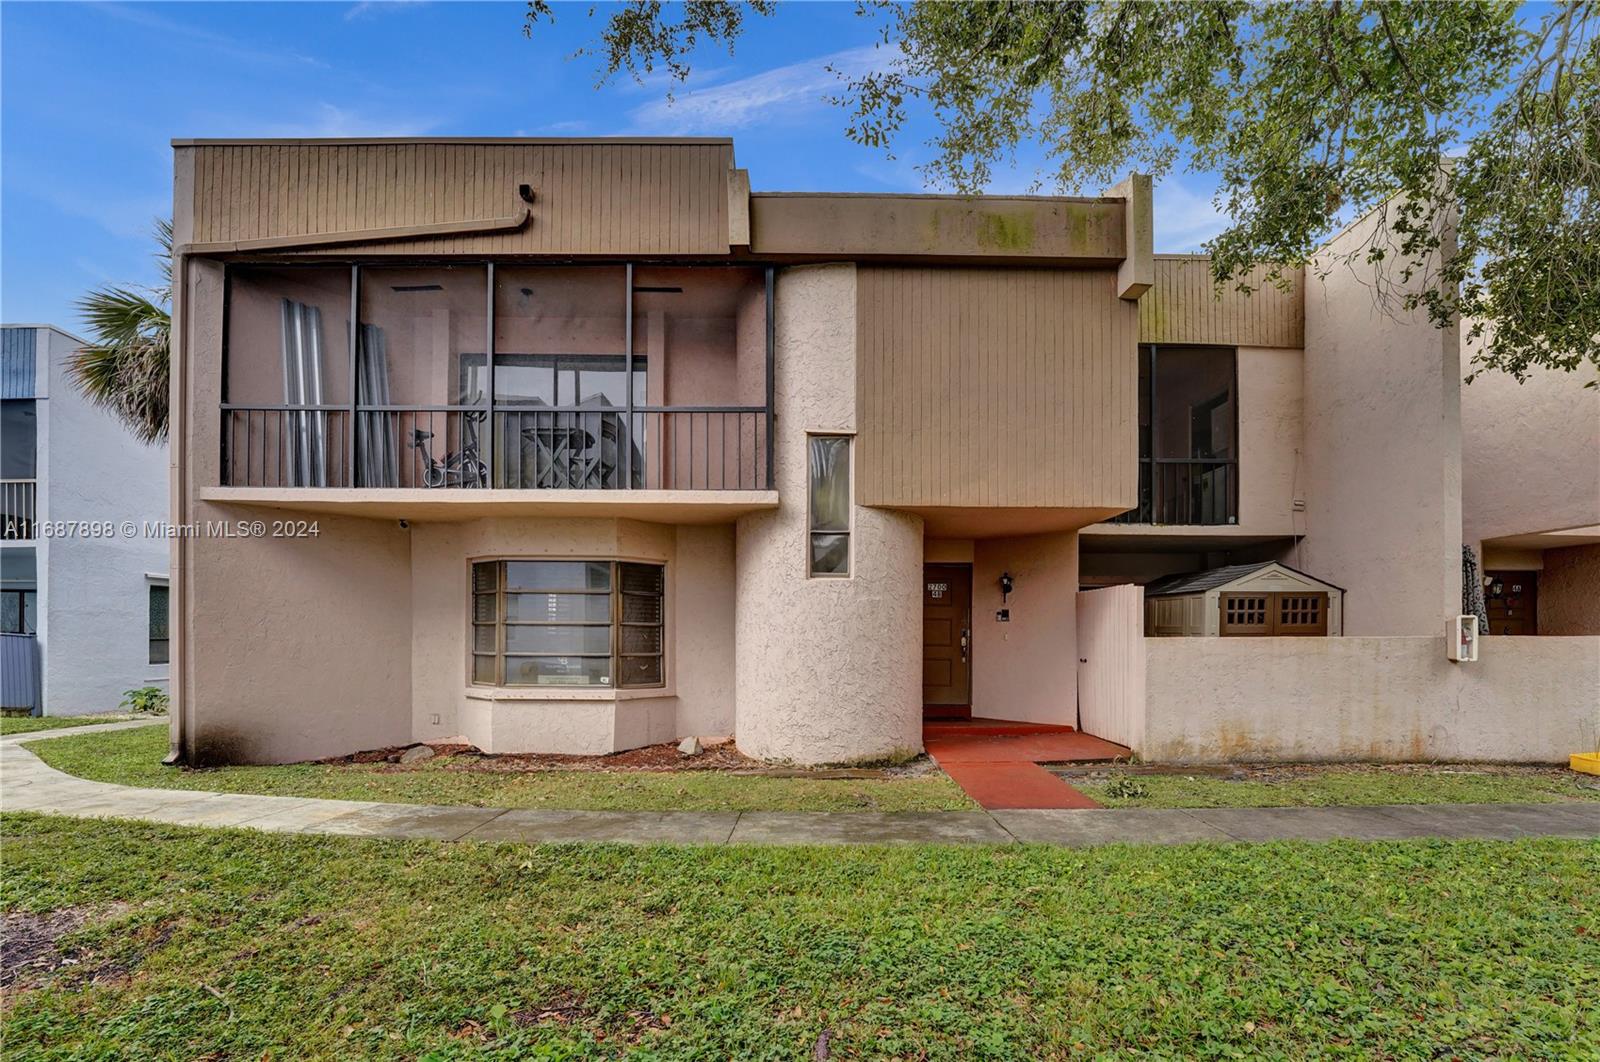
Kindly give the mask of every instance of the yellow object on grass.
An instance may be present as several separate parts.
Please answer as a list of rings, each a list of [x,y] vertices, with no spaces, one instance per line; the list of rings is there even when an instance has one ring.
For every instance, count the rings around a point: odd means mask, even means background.
[[[1600,751],[1587,753],[1575,753],[1570,756],[1569,765],[1571,770],[1594,775],[1600,775]]]

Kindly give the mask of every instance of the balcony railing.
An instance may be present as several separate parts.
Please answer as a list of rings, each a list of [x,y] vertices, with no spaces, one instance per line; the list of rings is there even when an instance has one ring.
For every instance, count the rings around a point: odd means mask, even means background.
[[[33,540],[36,536],[37,502],[37,485],[35,479],[0,479],[0,538],[7,540]]]
[[[1230,459],[1189,459],[1141,458],[1139,464],[1139,507],[1110,520],[1113,524],[1176,525],[1230,525],[1238,523],[1238,462]]]
[[[771,422],[767,407],[703,406],[637,407],[633,409],[497,406],[493,411],[481,406],[222,406],[222,482],[229,486],[564,490],[767,490],[771,482]]]

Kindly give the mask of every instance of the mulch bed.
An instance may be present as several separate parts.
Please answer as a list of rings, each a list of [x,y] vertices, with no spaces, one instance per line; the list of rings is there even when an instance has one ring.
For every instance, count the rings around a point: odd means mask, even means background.
[[[413,765],[402,765],[397,761],[410,746],[396,746],[316,761],[328,765],[380,764],[382,773],[429,768],[459,771],[518,773],[546,771],[586,771],[610,773],[715,771],[771,777],[792,777],[822,779],[877,779],[920,775],[933,769],[925,758],[888,768],[815,769],[776,767],[740,753],[732,740],[707,745],[697,756],[679,753],[676,743],[657,744],[601,756],[541,754],[486,754],[467,744],[432,744],[436,756]]]

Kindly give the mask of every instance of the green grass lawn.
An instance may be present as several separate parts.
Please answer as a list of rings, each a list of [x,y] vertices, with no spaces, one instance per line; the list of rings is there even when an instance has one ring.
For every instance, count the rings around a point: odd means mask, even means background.
[[[160,765],[167,750],[167,732],[159,727],[52,739],[29,745],[34,754],[62,771],[100,781],[149,787],[409,803],[555,809],[741,811],[751,810],[884,811],[973,810],[977,807],[943,773],[879,780],[784,778],[736,775],[723,772],[639,772],[549,771],[507,772],[467,770],[468,758],[442,757],[405,769],[386,764],[310,764],[182,770]]]
[[[1148,793],[1143,797],[1111,796],[1105,780],[1069,779],[1070,783],[1108,806],[1179,808],[1366,805],[1445,803],[1547,803],[1574,800],[1600,800],[1600,790],[1587,787],[1594,778],[1553,769],[1483,768],[1484,773],[1458,773],[1460,769],[1431,771],[1421,767],[1398,770],[1355,766],[1346,768],[1331,767],[1273,780],[1234,780],[1201,776],[1143,775],[1134,778]]]
[[[0,717],[0,736],[12,734],[124,721],[133,717],[123,714],[100,714],[102,715],[19,717]]]
[[[40,911],[87,922],[55,943],[76,965],[28,972],[5,996],[6,1058],[499,1059],[599,1057],[809,1059],[825,1033],[832,1056],[982,1059],[1155,1054],[1165,1057],[1598,1057],[1600,1046],[1600,843],[1556,840],[1103,847],[725,848],[441,844],[205,830],[12,814],[0,818],[6,858],[0,901],[13,928]]]

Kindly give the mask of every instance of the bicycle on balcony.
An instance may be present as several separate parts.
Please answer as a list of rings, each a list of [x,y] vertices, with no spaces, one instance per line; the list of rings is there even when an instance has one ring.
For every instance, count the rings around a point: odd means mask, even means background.
[[[480,455],[477,426],[484,421],[486,414],[482,412],[463,413],[461,449],[447,452],[441,460],[432,455],[430,441],[435,436],[433,431],[413,428],[411,446],[420,453],[424,463],[422,478],[424,486],[431,488],[455,487],[484,488],[489,487],[489,468]]]

